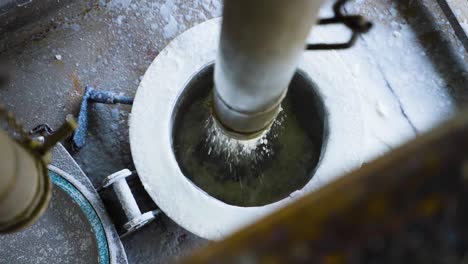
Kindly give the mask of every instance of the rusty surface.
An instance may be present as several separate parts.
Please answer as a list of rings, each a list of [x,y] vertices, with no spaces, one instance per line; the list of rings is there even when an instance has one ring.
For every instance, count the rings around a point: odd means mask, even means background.
[[[309,195],[253,225],[235,234],[223,242],[212,244],[186,259],[181,263],[229,263],[233,262],[250,263],[457,263],[468,260],[468,150],[468,112],[465,113],[381,158]]]

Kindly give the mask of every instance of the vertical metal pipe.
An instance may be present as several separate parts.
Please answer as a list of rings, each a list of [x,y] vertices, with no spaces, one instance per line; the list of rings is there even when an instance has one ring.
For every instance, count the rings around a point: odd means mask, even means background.
[[[25,135],[19,140],[14,140],[4,131],[0,129],[0,233],[12,232],[28,226],[38,219],[41,214],[45,211],[51,197],[51,183],[46,166],[50,159],[49,150],[56,144],[70,134],[77,125],[72,116],[67,116],[67,122],[60,127],[56,132],[45,139],[45,143],[41,145]],[[9,115],[4,110],[0,109],[4,115]],[[15,129],[19,130],[18,124]],[[11,119],[6,122],[12,122]]]
[[[228,132],[241,137],[258,133],[269,127],[279,111],[279,106],[287,91],[288,86],[296,69],[299,58],[304,49],[307,36],[312,26],[316,21],[318,12],[323,0],[296,0],[292,1],[278,0],[225,0],[220,44],[215,67],[214,112],[216,119]]]

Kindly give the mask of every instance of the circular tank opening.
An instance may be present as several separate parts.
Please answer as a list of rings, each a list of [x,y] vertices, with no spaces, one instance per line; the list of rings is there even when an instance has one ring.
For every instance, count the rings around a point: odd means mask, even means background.
[[[301,69],[296,72],[290,84],[287,96],[282,103],[282,110],[269,130],[260,138],[248,141],[242,141],[226,138],[217,128],[212,116],[212,96],[214,63],[202,69],[189,81],[179,98],[173,113],[172,145],[176,159],[184,175],[197,186],[211,196],[228,204],[245,207],[267,205],[285,198],[295,191],[303,188],[311,179],[320,160],[321,154],[325,146],[327,130],[326,113],[323,103],[316,91],[314,82]]]

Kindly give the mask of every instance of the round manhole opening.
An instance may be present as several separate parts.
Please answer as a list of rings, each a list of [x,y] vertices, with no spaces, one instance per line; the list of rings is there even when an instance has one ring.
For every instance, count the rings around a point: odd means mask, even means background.
[[[245,207],[262,206],[276,202],[285,198],[295,191],[301,189],[311,180],[318,165],[325,146],[327,131],[326,113],[323,102],[316,90],[314,83],[305,72],[298,70],[291,81],[287,95],[282,104],[282,110],[268,132],[256,139],[241,141],[228,138],[217,128],[212,116],[212,96],[214,63],[202,69],[188,82],[178,100],[173,113],[172,147],[181,170],[188,179],[209,195],[228,204]]]

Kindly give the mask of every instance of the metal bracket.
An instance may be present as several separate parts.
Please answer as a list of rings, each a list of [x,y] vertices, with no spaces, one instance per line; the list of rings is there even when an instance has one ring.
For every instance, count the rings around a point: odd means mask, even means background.
[[[96,90],[90,86],[86,86],[85,91],[83,95],[82,101],[78,118],[78,127],[75,132],[72,138],[72,146],[75,151],[78,150],[84,146],[86,142],[86,137],[88,126],[88,104],[91,103],[116,104],[123,104],[132,105],[134,98],[109,91],[104,91]]]
[[[349,28],[352,32],[351,38],[347,42],[341,43],[336,43],[330,44],[324,43],[308,44],[305,50],[327,50],[346,49],[352,47],[355,43],[357,39],[360,34],[367,33],[372,27],[372,23],[360,15],[343,15],[342,8],[348,0],[339,0],[333,5],[334,17],[330,18],[320,19],[318,23],[319,25],[342,24]]]
[[[101,187],[97,190],[101,190],[110,186],[112,187],[128,220],[123,226],[126,232],[120,236],[123,237],[133,232],[154,220],[159,213],[160,215],[160,210],[155,210],[143,213],[141,212],[128,184],[126,178],[134,174],[128,169],[124,169],[114,173],[106,177],[103,182]]]

